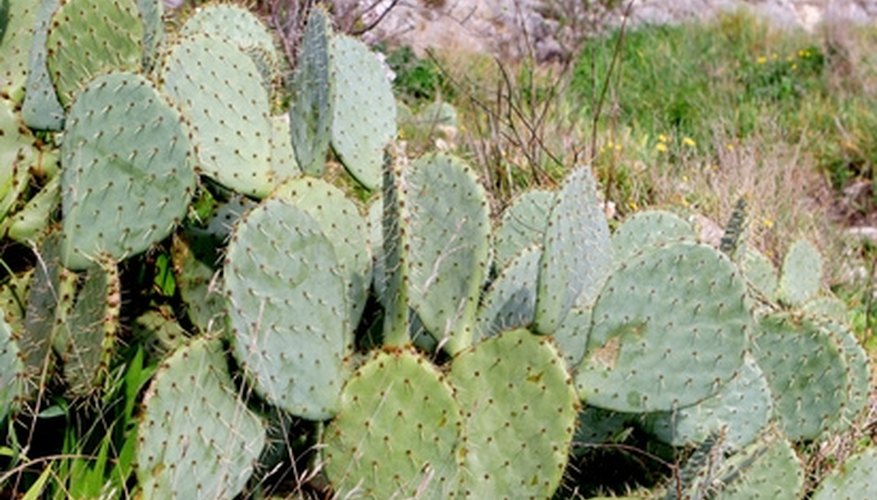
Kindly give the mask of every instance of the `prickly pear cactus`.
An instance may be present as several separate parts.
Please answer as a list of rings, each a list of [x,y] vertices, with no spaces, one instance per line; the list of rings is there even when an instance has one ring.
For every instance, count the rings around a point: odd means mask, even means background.
[[[228,246],[223,272],[228,303],[229,322],[234,336],[234,353],[257,390],[273,404],[295,415],[316,420],[329,418],[338,410],[340,390],[347,375],[343,360],[352,345],[352,329],[349,323],[345,283],[332,244],[322,232],[318,223],[304,211],[278,199],[270,198],[248,213],[238,222]]]
[[[143,26],[143,57],[142,66],[148,71],[152,69],[158,57],[159,48],[165,39],[164,25],[162,19],[164,12],[164,0],[136,0],[137,7]]]
[[[17,399],[23,395],[24,373],[24,365],[20,357],[19,347],[11,328],[4,318],[0,315],[0,422],[4,419],[7,414],[14,410]]]
[[[506,332],[491,338],[458,355],[452,362],[449,380],[454,387],[457,399],[463,409],[463,440],[458,452],[461,462],[461,494],[467,498],[549,498],[560,484],[570,449],[578,411],[577,395],[558,352],[546,337],[539,337],[523,329]]]
[[[194,156],[182,118],[144,77],[128,73],[115,73],[96,78],[79,94],[68,115],[62,147],[62,202],[64,243],[62,253],[63,263],[72,270],[89,268],[98,256],[104,254],[118,260],[140,253],[167,236],[184,214],[195,187]]]
[[[657,248],[664,245],[686,241],[692,242],[696,240],[696,235],[693,227],[686,221],[672,212],[660,210],[647,210],[636,213],[625,219],[612,236],[612,245],[616,260],[622,262],[647,249]]]
[[[835,470],[832,474],[825,478],[813,494],[813,500],[848,500],[872,498],[877,497],[877,480],[875,480],[875,471],[877,471],[877,448],[872,447],[848,459]]]
[[[35,24],[33,28],[33,38],[29,54],[26,84],[26,92],[22,110],[22,118],[28,126],[35,129],[59,130],[63,127],[64,115],[64,110],[59,101],[47,66],[47,52],[46,42],[50,22],[53,14],[59,7],[61,0],[41,0]]]
[[[36,242],[41,241],[49,229],[49,224],[53,219],[53,215],[60,203],[60,176],[55,176],[20,210],[0,223],[0,231],[10,238],[21,243]]]
[[[508,208],[503,211],[494,239],[495,261],[498,268],[503,269],[507,268],[511,262],[522,250],[535,244],[542,245],[549,214],[554,202],[554,192],[539,190],[530,190],[517,197]]]
[[[641,255],[620,265],[605,284],[594,306],[586,353],[577,375],[577,385],[583,400],[590,404],[613,410],[631,412],[670,411],[695,403],[714,394],[741,366],[751,320],[746,304],[745,286],[734,266],[725,256],[703,244],[677,243]]]
[[[33,36],[32,27],[35,23],[39,8],[32,0],[7,0],[2,7],[3,18],[0,33],[0,53],[4,54],[0,62],[0,93],[10,97],[18,103],[22,98],[26,80],[29,52]]]
[[[200,338],[178,350],[163,363],[146,393],[143,414],[138,430],[137,473],[144,498],[193,499],[197,498],[232,499],[242,491],[265,444],[265,430],[262,422],[245,406],[231,380],[219,341]]]
[[[536,332],[543,334],[551,334],[557,329],[571,308],[577,303],[587,305],[593,301],[612,265],[612,252],[607,222],[597,196],[597,186],[590,169],[586,167],[579,167],[568,176],[555,198],[547,224],[543,244],[544,250],[541,256],[534,327]]]
[[[37,154],[35,147],[35,137],[22,125],[16,106],[12,101],[0,96],[0,220],[4,219],[13,208],[26,189],[30,177],[29,170]]]
[[[514,328],[527,327],[534,321],[536,303],[536,292],[541,248],[538,244],[525,249],[504,268],[501,273],[492,283],[485,295],[482,306],[478,309],[477,318],[476,341]]]
[[[779,283],[777,272],[772,263],[766,256],[756,250],[751,248],[747,248],[741,257],[739,265],[750,286],[754,288],[756,292],[762,295],[764,299],[771,301],[775,300]]]
[[[328,15],[322,8],[318,7],[311,10],[302,38],[292,84],[293,89],[292,104],[289,111],[292,143],[299,166],[307,174],[317,176],[321,175],[325,167],[325,161],[329,146],[333,113],[334,80],[330,74],[330,45],[331,29]]]
[[[144,27],[135,0],[67,0],[62,2],[52,17],[46,41],[47,51],[47,66],[61,103],[67,108],[77,93],[93,78],[111,71],[136,71],[141,68],[143,53]]]
[[[263,86],[256,66],[248,56],[235,46],[221,38],[201,33],[180,39],[170,50],[162,66],[162,90],[181,110],[191,124],[193,133],[192,140],[197,148],[200,165],[204,173],[225,186],[250,196],[263,197],[274,188],[276,180],[270,163],[272,127],[268,95]],[[193,68],[211,68],[211,71],[194,71]]]
[[[817,294],[821,285],[822,273],[822,258],[820,253],[812,244],[805,240],[797,240],[790,248],[784,260],[779,285],[779,292],[780,300],[794,306],[799,306]]]
[[[396,136],[396,104],[386,72],[380,62],[364,43],[352,38],[340,35],[332,38],[330,46],[330,73],[334,82],[334,99],[331,132],[331,145],[348,172],[368,189],[381,188],[385,146]]]
[[[458,468],[455,453],[460,441],[463,424],[461,410],[443,376],[422,357],[408,350],[388,350],[376,354],[355,372],[345,386],[342,396],[342,410],[325,430],[323,455],[326,473],[340,497],[353,496],[378,499],[403,498],[443,499],[452,497],[457,487]]]

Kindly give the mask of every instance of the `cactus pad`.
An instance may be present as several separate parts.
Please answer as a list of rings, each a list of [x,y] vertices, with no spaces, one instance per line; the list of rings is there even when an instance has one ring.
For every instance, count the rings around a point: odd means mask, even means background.
[[[349,173],[368,189],[376,189],[381,186],[382,178],[381,172],[384,159],[384,149],[396,134],[396,106],[391,85],[380,62],[364,43],[346,36],[335,36],[331,42],[330,72],[334,81],[334,92],[333,115],[331,129],[331,143],[334,150]]]
[[[751,320],[745,304],[745,286],[731,262],[723,255],[703,244],[677,243],[658,250],[648,252],[621,265],[607,281],[594,306],[586,353],[577,375],[578,388],[583,399],[590,404],[618,411],[639,412],[674,410],[697,402],[714,394],[740,368]]]
[[[514,257],[524,249],[534,244],[542,245],[549,214],[554,202],[554,193],[542,190],[530,190],[516,198],[509,207],[504,210],[495,237],[495,260],[498,268],[506,268]]]
[[[123,73],[114,73],[96,78],[79,94],[68,115],[62,147],[62,200],[64,244],[62,254],[65,265],[73,269],[86,269],[98,255],[104,253],[118,260],[141,252],[168,235],[185,213],[195,185],[192,148],[180,116],[142,76]]]
[[[822,272],[822,258],[820,253],[812,244],[805,240],[797,240],[790,248],[784,259],[779,285],[780,300],[794,306],[800,305],[817,294],[821,286]]]
[[[144,30],[142,21],[134,0],[65,0],[52,16],[46,42],[47,48],[47,66],[61,103],[66,107],[70,105],[77,93],[95,77],[113,71],[138,71],[142,65]]]
[[[535,245],[525,249],[514,259],[509,264],[493,282],[485,295],[483,303],[477,314],[477,339],[482,339],[513,328],[528,327],[532,322],[535,314],[536,294],[536,282],[538,278],[539,262],[541,255],[541,246]]]
[[[265,444],[265,430],[261,421],[243,405],[230,377],[219,341],[200,338],[176,351],[160,368],[145,396],[143,417],[139,427],[139,441],[137,473],[145,498],[187,498],[232,499],[242,491]]]
[[[36,154],[34,137],[21,122],[14,103],[0,95],[0,221],[2,221],[15,204],[27,187],[29,176],[29,170]]]
[[[27,76],[29,52],[33,37],[33,27],[38,17],[39,7],[33,0],[6,0],[0,8],[2,12],[2,28],[0,28],[0,52],[3,56],[0,60],[0,93],[10,97],[18,103],[22,97]]]
[[[324,419],[332,416],[338,408],[339,396],[346,374],[342,361],[352,340],[352,329],[349,324],[344,281],[332,245],[320,230],[319,224],[305,212],[281,200],[269,198],[261,205],[247,213],[238,223],[228,246],[224,267],[225,288],[227,293],[229,321],[234,334],[234,353],[258,391],[274,404],[295,415],[313,419]]]
[[[226,309],[225,297],[222,293],[218,267],[220,257],[217,248],[221,245],[222,239],[192,230],[185,230],[174,236],[171,249],[171,254],[176,280],[181,297],[186,304],[187,315],[191,322],[202,332],[218,331],[225,325]]]
[[[649,248],[656,248],[668,244],[686,241],[696,241],[696,235],[694,230],[688,222],[671,212],[660,210],[648,210],[638,212],[627,218],[612,235],[612,245],[617,261],[622,262]]]
[[[589,307],[571,309],[564,320],[552,336],[570,371],[574,370],[581,362],[587,346],[588,333],[591,326],[591,321],[592,309]]]
[[[61,0],[41,0],[35,24],[33,28],[34,33],[29,55],[25,97],[22,110],[22,118],[28,126],[35,129],[59,130],[63,127],[64,115],[64,110],[59,101],[47,67],[47,55],[46,40],[48,35],[49,23],[53,14],[59,7]]]
[[[549,498],[560,483],[568,457],[578,412],[577,396],[559,354],[546,337],[540,337],[520,328],[490,338],[454,358],[449,377],[464,413],[464,437],[459,453],[462,462],[461,485],[463,496],[471,498]]]
[[[813,500],[851,500],[873,498],[877,498],[877,480],[875,480],[875,471],[877,471],[877,448],[872,447],[848,459],[831,474],[824,479],[821,485],[817,488],[812,497]]]
[[[344,388],[342,410],[324,432],[325,470],[339,497],[351,496],[380,499],[401,498],[446,499],[450,497],[457,487],[457,466],[455,455],[461,436],[461,412],[441,374],[422,357],[405,349],[378,353],[356,371]]]
[[[740,267],[746,279],[752,287],[766,299],[771,301],[776,299],[777,290],[779,283],[777,272],[771,261],[763,254],[751,248],[746,248],[740,262]]]
[[[301,176],[302,172],[296,160],[294,151],[291,144],[289,116],[286,114],[278,116],[271,117],[272,127],[271,150],[271,168],[274,172],[278,182],[281,182],[289,178],[293,178]]]
[[[20,357],[19,349],[10,325],[0,315],[0,422],[13,409],[23,391],[24,375],[24,365]]]
[[[544,249],[540,263],[535,321],[535,331],[542,334],[551,334],[559,327],[569,310],[576,304],[589,305],[595,298],[612,265],[612,251],[607,222],[597,195],[597,186],[590,169],[586,167],[579,167],[569,175],[557,195],[548,220],[544,238]]]

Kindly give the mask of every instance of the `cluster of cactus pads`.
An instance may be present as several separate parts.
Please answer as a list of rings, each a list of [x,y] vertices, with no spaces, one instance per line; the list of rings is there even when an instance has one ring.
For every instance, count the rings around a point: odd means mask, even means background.
[[[395,100],[381,63],[362,42],[333,32],[325,10],[313,8],[302,36],[297,66],[285,87],[282,57],[260,19],[239,6],[219,3],[203,7],[175,27],[164,26],[159,0],[10,0],[0,65],[0,222],[5,237],[33,249],[37,263],[6,279],[0,293],[0,418],[23,412],[48,378],[59,375],[72,398],[101,392],[119,340],[132,326],[123,322],[121,266],[157,246],[168,248],[189,331],[153,310],[136,319],[165,356],[144,397],[138,430],[137,475],[144,498],[233,498],[246,488],[269,444],[265,408],[320,423],[319,463],[335,494],[345,498],[550,498],[561,484],[576,435],[584,441],[599,428],[635,424],[671,446],[698,446],[679,485],[667,488],[668,497],[798,498],[804,494],[803,471],[791,443],[817,440],[850,427],[867,406],[870,376],[867,357],[846,324],[843,305],[821,290],[821,257],[809,242],[793,244],[780,270],[731,231],[722,251],[700,242],[689,222],[667,211],[638,212],[610,233],[590,169],[576,166],[557,190],[524,192],[493,222],[487,194],[472,169],[452,155],[429,155],[413,160],[385,152],[396,134]],[[875,453],[871,448],[816,488],[815,498],[875,497]],[[336,158],[363,189],[377,191],[367,210],[322,176],[329,158]],[[286,93],[292,99],[288,112],[276,114]]]

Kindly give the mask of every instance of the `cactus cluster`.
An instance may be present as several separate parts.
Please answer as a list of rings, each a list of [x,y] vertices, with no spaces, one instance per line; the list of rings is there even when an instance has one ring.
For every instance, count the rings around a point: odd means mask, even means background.
[[[471,166],[449,154],[427,154],[412,161],[387,147],[396,135],[396,104],[381,64],[362,42],[333,32],[327,12],[314,7],[303,30],[296,66],[284,89],[283,61],[270,32],[255,15],[233,4],[210,4],[195,11],[179,26],[163,23],[160,0],[45,0],[38,6],[14,0],[10,26],[26,27],[6,34],[0,79],[0,224],[5,236],[36,249],[37,264],[6,281],[0,291],[0,418],[17,415],[49,379],[59,380],[69,398],[88,398],[104,390],[125,334],[164,359],[149,385],[139,413],[136,473],[143,498],[232,498],[254,486],[253,476],[270,445],[271,412],[319,423],[311,436],[323,476],[338,497],[395,498],[551,498],[562,483],[575,439],[599,443],[630,422],[667,445],[697,447],[674,494],[744,498],[803,494],[803,472],[791,445],[848,429],[867,406],[870,375],[867,357],[821,285],[821,256],[808,242],[793,244],[779,274],[767,258],[748,247],[735,222],[720,250],[699,241],[687,220],[663,210],[637,213],[611,232],[590,168],[575,166],[555,191],[536,190],[520,195],[494,222],[488,195]],[[144,307],[130,323],[123,312],[129,265],[166,251],[180,307]],[[866,471],[874,464],[873,449],[851,460],[847,471],[830,476],[815,496],[867,491]],[[337,158],[351,178],[334,183],[320,177]],[[373,198],[366,213],[349,193],[351,184]],[[292,99],[287,114],[275,114],[284,92]]]

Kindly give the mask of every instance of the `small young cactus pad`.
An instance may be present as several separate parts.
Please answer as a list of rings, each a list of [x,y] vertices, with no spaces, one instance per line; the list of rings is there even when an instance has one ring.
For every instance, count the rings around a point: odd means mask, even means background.
[[[376,354],[353,375],[347,383],[342,394],[342,409],[324,433],[325,470],[339,497],[355,497],[379,499],[400,498],[447,499],[456,491],[458,468],[455,455],[461,436],[461,411],[442,375],[421,356],[407,350],[393,350]]]
[[[670,411],[693,404],[714,394],[741,366],[751,320],[746,304],[745,286],[734,266],[724,255],[705,245],[690,243],[677,243],[641,255],[620,265],[605,284],[594,306],[586,353],[577,375],[577,384],[583,400],[592,405],[626,412]]]
[[[578,411],[577,396],[562,359],[547,337],[537,336],[524,329],[517,329],[492,337],[459,354],[453,361],[449,378],[463,411],[464,437],[458,453],[462,464],[460,482],[462,496],[466,498],[549,498],[560,484],[569,454]]]
[[[272,403],[295,415],[313,419],[324,419],[332,416],[338,408],[339,395],[347,373],[342,361],[347,354],[352,338],[344,281],[333,247],[315,220],[304,211],[278,199],[270,198],[248,213],[238,222],[228,247],[223,271],[228,302],[229,322],[234,334],[234,353],[258,391]]]
[[[822,256],[813,244],[805,240],[797,240],[791,247],[785,257],[782,268],[779,285],[780,298],[783,302],[795,306],[800,305],[817,294],[821,285],[822,273]]]
[[[68,115],[62,147],[62,202],[64,243],[62,253],[63,262],[71,269],[86,269],[102,252],[118,260],[137,254],[168,235],[185,213],[195,185],[194,158],[186,129],[179,114],[142,76],[125,73],[114,73],[96,78],[79,94]]]
[[[619,263],[633,257],[643,251],[674,243],[685,241],[696,242],[696,235],[694,229],[688,222],[671,212],[660,210],[647,210],[636,213],[625,219],[612,235],[612,245],[616,259]]]
[[[137,472],[144,498],[193,499],[197,498],[232,499],[242,491],[265,444],[265,429],[260,419],[246,408],[232,383],[219,340],[200,338],[178,350],[162,364],[145,396],[142,420],[139,426],[139,447],[137,453]]]

